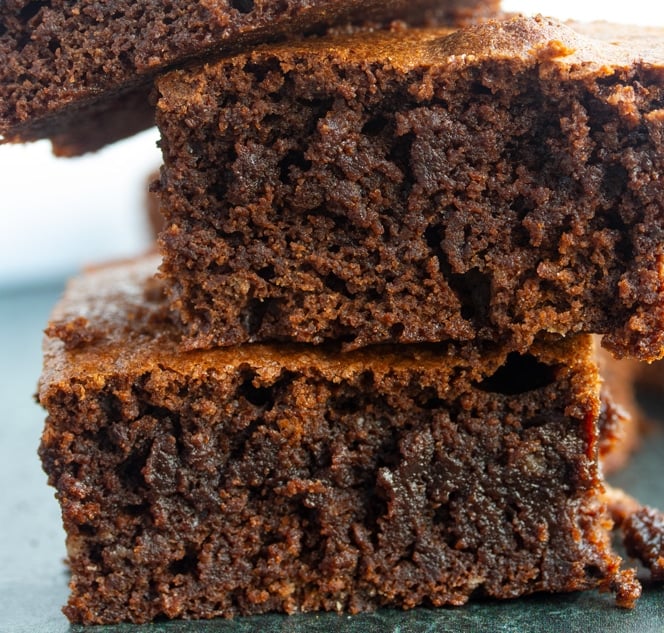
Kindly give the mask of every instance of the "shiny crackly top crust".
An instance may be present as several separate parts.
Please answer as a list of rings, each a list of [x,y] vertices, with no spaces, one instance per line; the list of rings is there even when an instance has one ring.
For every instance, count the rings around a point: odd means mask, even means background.
[[[302,55],[319,54],[338,63],[373,63],[384,60],[394,68],[407,72],[415,67],[448,65],[455,68],[472,65],[489,60],[509,60],[517,66],[527,67],[544,62],[577,78],[611,75],[620,68],[626,68],[636,63],[656,69],[664,69],[664,30],[654,29],[639,30],[633,27],[597,23],[589,24],[571,23],[565,24],[551,18],[517,16],[506,20],[490,20],[464,29],[436,28],[391,32],[379,31],[368,34],[340,35],[316,39],[292,41],[276,45],[258,47],[255,51],[236,56],[238,60],[267,56],[287,60]],[[229,62],[223,60],[201,67],[200,71],[176,71],[161,78],[157,85],[162,92],[169,91],[169,98],[176,96],[178,81],[199,75],[214,74],[216,68]],[[187,99],[187,92],[181,92],[182,99]]]

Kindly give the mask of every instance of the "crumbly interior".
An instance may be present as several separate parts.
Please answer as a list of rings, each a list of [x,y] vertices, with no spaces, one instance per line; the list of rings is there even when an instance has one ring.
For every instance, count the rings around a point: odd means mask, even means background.
[[[664,514],[659,510],[646,506],[642,506],[626,518],[620,527],[625,548],[629,556],[640,559],[643,564],[649,569],[652,580],[661,582],[664,578]]]
[[[557,354],[510,355],[467,368],[461,355],[405,348],[392,356],[376,351],[342,358],[321,350],[245,347],[242,352],[195,353],[176,362],[154,353],[147,364],[104,356],[109,372],[90,372],[91,354],[83,348],[65,352],[59,343],[51,375],[42,381],[40,399],[50,413],[39,454],[61,504],[72,573],[71,594],[65,613],[73,622],[106,623],[128,620],[141,623],[160,616],[201,618],[280,611],[346,610],[355,613],[383,606],[460,605],[473,595],[509,598],[537,591],[566,591],[619,585],[619,559],[610,549],[596,461],[597,404],[591,370],[577,376]]]
[[[664,351],[662,276],[664,193],[658,182],[664,163],[662,136],[664,89],[661,67],[630,60],[618,47],[592,43],[560,24],[523,18],[502,23],[491,23],[456,33],[428,31],[411,35],[375,35],[266,48],[191,72],[174,73],[160,81],[158,110],[165,164],[159,193],[169,227],[162,236],[165,274],[172,285],[173,304],[188,329],[187,346],[196,347],[261,340],[344,341],[348,349],[383,341],[490,340],[504,342],[524,352],[538,333],[598,332],[614,354],[653,359]]]
[[[149,126],[153,121],[148,99],[153,77],[172,65],[184,63],[196,57],[226,53],[286,35],[297,35],[341,24],[383,24],[403,18],[412,23],[457,23],[494,13],[498,10],[498,1],[458,0],[345,0],[331,2],[327,0],[212,0],[160,2],[153,0],[139,2],[79,0],[19,1],[0,2],[0,135],[13,142],[52,137],[57,153],[74,154],[93,149]]]

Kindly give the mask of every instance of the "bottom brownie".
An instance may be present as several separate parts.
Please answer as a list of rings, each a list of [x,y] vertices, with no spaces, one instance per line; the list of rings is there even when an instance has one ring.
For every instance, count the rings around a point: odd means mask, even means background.
[[[61,505],[72,575],[70,600],[64,611],[71,621],[84,623],[143,622],[159,616],[197,618],[280,611],[343,610],[357,612],[382,606],[459,605],[476,595],[509,598],[537,591],[563,592],[598,587],[617,591],[619,604],[630,607],[640,591],[631,571],[620,572],[620,558],[611,551],[598,460],[599,383],[590,337],[536,344],[529,355],[507,354],[504,350],[445,346],[378,348],[342,354],[330,349],[301,346],[252,346],[180,353],[154,282],[145,282],[152,269],[149,261],[92,271],[71,284],[48,329],[39,398],[49,413],[39,453]]]

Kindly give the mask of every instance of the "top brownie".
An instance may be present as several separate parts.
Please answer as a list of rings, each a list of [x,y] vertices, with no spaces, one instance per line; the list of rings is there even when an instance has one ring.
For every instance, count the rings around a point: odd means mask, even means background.
[[[582,331],[603,334],[603,344],[616,355],[654,360],[664,352],[663,242],[664,238],[664,192],[659,179],[664,167],[664,54],[653,37],[631,37],[629,46],[613,44],[607,27],[597,40],[550,19],[516,17],[455,31],[429,30],[335,37],[269,46],[193,70],[172,72],[158,81],[158,117],[164,157],[159,194],[168,225],[161,238],[173,305],[187,329],[186,346],[199,347],[263,340],[343,341],[348,349],[385,341],[492,340],[524,352],[539,332],[563,334]]]
[[[148,98],[154,76],[168,68],[205,56],[229,53],[268,40],[322,30],[340,24],[387,24],[394,20],[404,20],[411,24],[461,22],[492,14],[498,10],[498,0],[272,0],[217,0],[157,2],[153,0],[138,2],[78,0],[45,2],[9,1],[0,2],[0,137],[13,142],[52,138],[55,153],[71,155],[94,149],[152,125],[154,117]]]

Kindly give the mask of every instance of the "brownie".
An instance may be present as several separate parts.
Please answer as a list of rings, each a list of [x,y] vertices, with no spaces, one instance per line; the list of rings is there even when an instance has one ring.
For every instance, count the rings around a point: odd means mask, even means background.
[[[603,354],[600,372],[607,381],[606,388],[609,392],[608,407],[618,415],[608,410],[604,420],[603,436],[600,445],[600,452],[608,448],[603,465],[605,474],[621,468],[643,443],[661,424],[661,415],[652,406],[661,396],[664,391],[664,361],[649,363],[628,359],[613,360],[608,354]],[[627,413],[626,423],[620,422],[621,413]]]
[[[160,617],[205,618],[280,611],[289,613],[320,610],[359,612],[384,606],[461,605],[471,597],[511,598],[534,592],[567,592],[598,587],[616,592],[619,605],[631,606],[641,591],[632,570],[620,571],[621,560],[610,548],[601,476],[597,465],[599,385],[591,338],[583,335],[553,342],[537,341],[526,355],[468,345],[379,346],[342,354],[325,346],[252,344],[183,353],[157,281],[150,280],[154,259],[97,269],[72,282],[53,316],[45,342],[39,401],[49,411],[39,454],[62,509],[71,573],[71,595],[64,612],[73,623],[143,622]]]
[[[654,508],[642,504],[637,500],[619,489],[607,485],[605,497],[610,514],[615,525],[620,531],[626,553],[631,557],[639,559],[650,572],[653,581],[664,581],[664,513]]]
[[[435,29],[319,39],[261,47],[252,52],[159,78],[157,114],[164,159],[159,194],[168,226],[161,238],[172,302],[188,332],[184,343],[191,349],[258,341],[292,340],[315,343],[342,339],[347,350],[381,342],[496,341],[524,353],[539,333],[597,332],[615,355],[652,359],[662,355],[664,342],[663,247],[664,190],[658,180],[664,166],[664,55],[649,44],[644,50],[593,40],[551,19],[520,17],[504,21],[491,21],[454,32]]]
[[[651,578],[655,581],[664,581],[664,514],[659,510],[646,506],[640,506],[635,512],[629,515],[621,526],[621,530],[623,534],[623,541],[627,554],[632,557],[637,558],[650,570]]]
[[[76,2],[41,2],[19,0],[0,3],[0,138],[14,142],[51,138],[56,154],[72,155],[96,149],[109,142],[152,126],[154,117],[148,98],[153,78],[165,69],[186,64],[197,58],[219,55],[278,38],[323,30],[334,25],[357,24],[388,24],[394,20],[405,20],[412,24],[431,23],[459,23],[497,13],[499,0],[283,0],[223,0],[158,2],[153,0],[138,2],[80,0]]]

